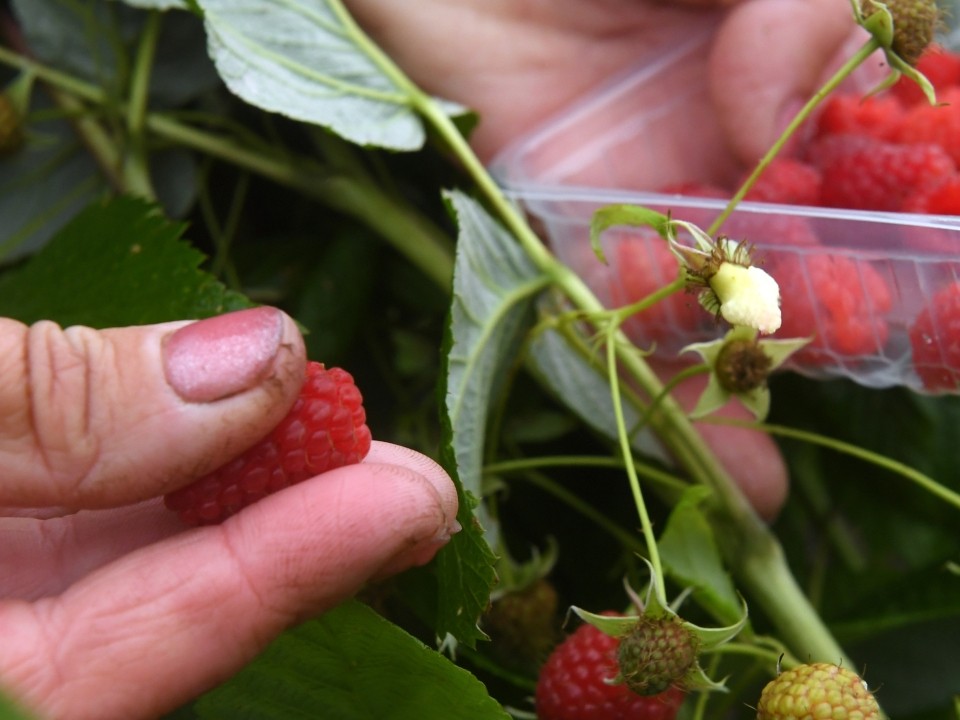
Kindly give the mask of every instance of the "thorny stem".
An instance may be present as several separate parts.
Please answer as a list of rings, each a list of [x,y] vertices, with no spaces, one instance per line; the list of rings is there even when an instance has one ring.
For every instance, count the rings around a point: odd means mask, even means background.
[[[610,387],[612,403],[616,421],[618,439],[625,462],[625,467],[631,491],[640,517],[641,528],[656,581],[655,586],[661,606],[668,605],[665,595],[665,580],[657,542],[642,493],[635,466],[632,460],[632,451],[629,434],[625,424],[619,382],[611,380]],[[607,351],[608,374],[611,379],[618,378],[616,350],[616,344],[611,337],[607,339]]]
[[[154,10],[148,13],[135,60],[129,94],[129,100],[126,110],[126,128],[130,145],[125,162],[124,177],[127,191],[150,200],[156,199],[150,176],[147,143],[145,134],[150,78],[162,22],[162,14]]]
[[[693,478],[714,490],[712,517],[717,525],[716,537],[730,566],[775,623],[784,639],[797,656],[849,663],[842,650],[792,576],[777,538],[756,514],[733,480],[696,430],[682,408],[672,396],[663,396],[659,411],[651,420],[651,426]],[[410,83],[411,103],[431,125],[460,161],[487,201],[541,271],[548,275],[574,305],[587,314],[602,314],[608,311],[578,275],[554,258],[514,205],[509,202],[449,117],[427,96]],[[653,399],[662,394],[663,385],[650,366],[638,353],[621,330],[615,330],[609,341],[623,370]]]
[[[709,236],[716,236],[723,224],[746,195],[766,168],[781,151],[786,143],[802,123],[806,121],[819,104],[874,52],[881,47],[872,35],[859,50],[808,100],[783,131],[728,203],[722,212],[714,220],[706,231]]]

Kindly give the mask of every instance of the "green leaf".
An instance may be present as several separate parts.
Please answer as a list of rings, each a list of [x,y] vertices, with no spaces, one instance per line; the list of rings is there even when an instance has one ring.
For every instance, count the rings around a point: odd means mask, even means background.
[[[605,258],[600,243],[600,236],[608,228],[617,226],[650,227],[663,237],[667,237],[670,219],[668,216],[653,210],[638,206],[626,204],[616,204],[602,207],[595,212],[591,219],[590,232],[591,244],[597,257],[605,263]]]
[[[457,480],[460,492],[460,521],[464,528],[438,556],[438,578],[440,582],[438,633],[449,633],[465,644],[483,636],[475,624],[486,606],[495,578],[492,566],[495,559],[483,534],[483,520],[474,518],[470,506],[474,498],[480,498],[484,440],[491,398],[495,395],[505,368],[513,361],[522,335],[530,325],[532,303],[547,281],[506,231],[495,222],[477,202],[460,193],[451,191],[446,196],[459,227],[452,300],[444,346],[441,392],[442,463]]]
[[[450,638],[471,648],[475,647],[477,640],[484,640],[488,638],[479,627],[479,618],[489,605],[491,592],[497,581],[495,569],[496,558],[484,536],[484,529],[474,515],[476,500],[464,493],[450,462],[449,453],[441,452],[441,463],[453,477],[458,488],[459,506],[458,519],[463,529],[452,537],[449,543],[438,552],[435,563],[437,587],[434,626],[437,636],[444,639],[444,644],[450,644]]]
[[[451,424],[457,468],[465,489],[479,498],[482,494],[480,484],[485,432],[490,400],[495,394],[505,370],[514,361],[520,341],[532,322],[532,312],[537,295],[547,286],[548,278],[540,273],[509,233],[496,223],[477,202],[458,192],[449,192],[447,197],[459,226],[459,232],[453,282],[453,298],[450,311],[450,342],[447,354],[448,366],[444,407]]]
[[[0,162],[0,215],[3,219],[0,229],[0,261],[11,261],[19,259],[39,249],[82,208],[106,191],[107,187],[94,161],[76,138],[68,122],[61,120],[50,120],[40,123],[32,123],[27,130],[28,142],[20,151]]]
[[[77,216],[53,238],[49,244],[22,266],[0,277],[0,315],[15,318],[27,323],[49,318],[65,326],[79,324],[95,327],[126,326],[209,316],[251,305],[242,295],[225,289],[214,277],[198,269],[204,255],[179,238],[186,226],[166,220],[156,206],[139,199],[119,198],[111,201],[93,204]]]
[[[139,9],[185,7],[186,3],[175,0],[126,0],[125,5],[109,0],[87,0],[83,2],[68,0],[14,0],[14,8],[32,53],[43,62],[92,82],[113,96],[125,92],[130,79],[127,75],[147,16]],[[163,19],[160,40],[150,72],[150,106],[175,107],[219,86],[219,79],[206,52],[204,29],[198,18],[191,13],[168,13]]]
[[[421,147],[425,139],[424,127],[411,105],[411,94],[416,90],[357,26],[338,0],[200,0],[208,30],[209,52],[229,89],[248,103],[299,120],[322,125],[354,143],[409,151]]]
[[[94,0],[80,3],[67,0],[13,0],[13,7],[32,54],[44,62],[115,91],[119,80],[119,68],[124,67],[124,46],[136,37],[142,14],[133,9],[104,0]]]
[[[720,622],[735,623],[743,619],[742,603],[724,566],[709,522],[698,506],[711,491],[703,486],[694,486],[687,490],[672,511],[665,528],[658,542],[661,558],[670,576],[682,584],[693,588],[693,595],[701,605],[710,611]]]
[[[242,720],[287,720],[323,718],[327,720],[491,720],[510,718],[476,678],[358,602],[349,602],[281,636],[254,661],[230,681],[198,700],[196,707],[199,718]]]
[[[551,328],[537,334],[529,346],[531,369],[559,401],[563,403],[591,427],[609,438],[617,438],[617,428],[612,406],[611,394],[605,369],[590,361],[590,349],[581,337],[566,334]],[[657,439],[651,432],[645,430],[634,435],[632,443],[634,448],[648,456],[669,464],[673,463]],[[623,410],[625,422],[628,428],[636,427],[641,418],[635,407],[629,403],[624,403]]]

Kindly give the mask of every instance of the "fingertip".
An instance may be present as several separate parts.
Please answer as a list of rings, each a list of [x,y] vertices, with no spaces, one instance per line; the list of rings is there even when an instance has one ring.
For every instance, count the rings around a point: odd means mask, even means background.
[[[381,454],[423,466],[422,458],[401,453],[396,445],[376,450],[374,460],[333,470],[262,499],[226,521],[221,529],[231,537],[230,545],[247,566],[247,577],[271,577],[265,588],[308,588],[317,598],[293,594],[285,598],[293,613],[316,602],[322,610],[357,592],[366,583],[428,561],[458,530],[455,500],[452,507],[441,482],[398,462],[379,462]]]
[[[831,0],[755,0],[739,4],[732,9],[718,30],[709,60],[709,84],[719,123],[734,154],[744,163],[753,164],[765,153],[792,118],[791,110],[802,106],[820,86],[841,49],[845,47],[857,30],[848,4]]]
[[[458,513],[458,497],[457,490],[449,474],[433,459],[415,450],[401,445],[376,440],[372,442],[370,451],[364,460],[364,464],[373,464],[394,465],[409,469],[431,484],[436,491],[445,515],[452,520],[452,528]]]
[[[74,509],[116,506],[155,497],[183,485],[226,462],[265,436],[287,412],[302,384],[306,363],[303,341],[293,320],[276,309],[257,308],[190,323],[180,322],[99,330],[80,326],[62,328],[46,320],[29,327],[0,323],[0,344],[13,367],[4,366],[5,383],[0,389],[0,405],[6,421],[0,431],[0,459],[6,471],[0,482],[0,504],[23,506],[64,506]]]

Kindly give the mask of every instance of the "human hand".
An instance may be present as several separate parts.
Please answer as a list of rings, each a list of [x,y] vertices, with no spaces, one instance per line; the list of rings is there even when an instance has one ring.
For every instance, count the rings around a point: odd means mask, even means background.
[[[514,140],[632,64],[653,45],[665,48],[689,34],[695,26],[713,23],[717,28],[707,65],[708,111],[699,97],[689,127],[677,130],[676,149],[666,155],[687,157],[703,166],[706,158],[729,157],[731,163],[754,164],[796,112],[849,51],[849,44],[863,42],[847,0],[753,0],[737,3],[709,0],[659,3],[640,0],[556,0],[549,2],[510,0],[422,0],[414,4],[377,0],[347,0],[348,7],[361,24],[422,88],[477,110],[481,119],[470,141],[481,158],[488,161]],[[700,423],[702,434],[762,517],[772,519],[787,497],[787,473],[776,445],[767,434],[748,429]],[[674,393],[683,405],[693,407],[703,387],[703,377],[682,383]],[[601,135],[625,120],[610,113],[594,119],[590,131]],[[635,97],[621,109],[638,111],[663,99]],[[732,402],[720,414],[748,419],[750,413]],[[574,152],[577,148],[551,147],[551,152]],[[648,171],[639,162],[632,172]],[[663,366],[664,375],[677,369]]]
[[[372,581],[428,561],[456,530],[457,496],[452,482],[436,463],[406,448],[375,442],[364,463],[334,470],[266,498],[217,526],[187,529],[163,505],[161,495],[216,468],[259,440],[284,416],[301,388],[306,354],[295,324],[278,310],[263,307],[204,321],[96,331],[43,323],[30,327],[0,318],[0,574],[0,686],[44,718],[150,718],[174,708],[236,672],[285,628],[334,606]]]

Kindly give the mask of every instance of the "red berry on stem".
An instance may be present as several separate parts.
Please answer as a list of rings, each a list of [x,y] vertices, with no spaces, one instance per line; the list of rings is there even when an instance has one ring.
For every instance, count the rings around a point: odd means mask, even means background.
[[[654,696],[640,696],[621,683],[610,683],[619,673],[617,657],[620,641],[587,624],[582,625],[555,649],[541,669],[536,690],[536,709],[539,720],[674,720],[684,696],[680,690],[673,688]]]
[[[166,495],[164,503],[188,525],[204,525],[218,523],[265,496],[329,470],[361,461],[370,449],[371,434],[366,424],[361,395],[349,373],[339,368],[326,369],[322,363],[310,362],[307,366],[306,379],[298,397],[288,414],[268,436],[234,460],[191,484]]]

